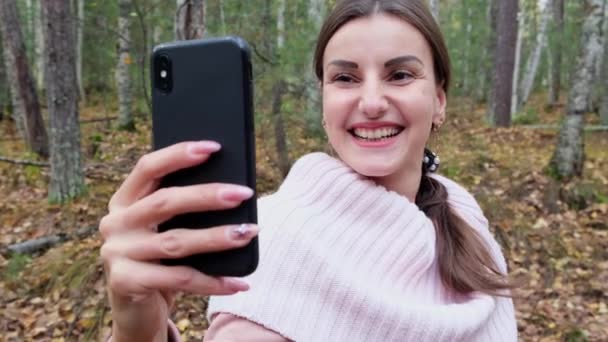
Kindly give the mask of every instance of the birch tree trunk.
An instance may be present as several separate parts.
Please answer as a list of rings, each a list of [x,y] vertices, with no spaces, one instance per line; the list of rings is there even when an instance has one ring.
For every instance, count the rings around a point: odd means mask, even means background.
[[[557,105],[559,101],[559,96],[561,88],[562,51],[564,32],[564,0],[552,0],[553,4],[552,9],[553,9],[554,27],[553,34],[555,38],[552,44],[552,48],[550,52],[551,66],[551,80],[549,90],[548,104],[552,107]]]
[[[600,106],[599,110],[601,125],[608,125],[608,14],[605,8],[604,17],[604,33],[602,61],[602,72],[600,78]]]
[[[4,120],[4,115],[8,108],[9,100],[10,96],[9,92],[8,85],[6,70],[4,63],[0,63],[0,121]],[[3,54],[3,48],[1,43],[0,46],[0,56],[4,55]]]
[[[43,27],[41,17],[41,6],[39,1],[35,1],[34,21],[35,25],[34,30],[34,73],[36,81],[36,86],[38,90],[43,94],[45,89],[44,86],[44,48]]]
[[[436,22],[439,23],[440,21],[440,16],[439,18],[440,11],[440,7],[439,0],[429,0],[429,7],[433,16],[434,17]]]
[[[203,0],[176,0],[176,5],[177,7],[175,19],[175,36],[177,40],[201,39],[204,35],[205,29],[205,17]]]
[[[489,0],[487,15],[487,20],[490,27],[490,33],[487,42],[485,64],[484,82],[486,86],[483,88],[488,90],[487,91],[483,90],[483,98],[486,98],[487,106],[486,120],[490,123],[494,123],[494,111],[493,113],[495,93],[494,95],[494,79],[495,75],[494,70],[496,66],[496,60],[497,32],[498,0]]]
[[[511,123],[511,103],[513,76],[515,57],[515,49],[517,34],[517,26],[518,0],[500,0],[498,10],[496,56],[495,63],[493,89],[494,87],[494,100],[492,104],[492,116],[494,125],[501,127],[509,127]]]
[[[284,79],[280,78],[274,85],[272,91],[272,95],[273,99],[272,104],[272,114],[275,137],[275,146],[277,154],[279,168],[283,177],[286,176],[290,168],[290,163],[288,154],[287,145],[282,110],[282,100],[287,88],[287,84]],[[276,49],[279,60],[284,48],[285,38],[285,20],[286,0],[279,0],[277,16],[277,30]]]
[[[465,34],[466,34],[463,61],[464,64],[463,69],[464,70],[463,75],[462,87],[464,91],[464,94],[470,95],[470,77],[469,73],[470,67],[470,53],[472,37],[472,6],[466,6],[466,10],[467,14]]]
[[[511,102],[511,114],[513,117],[518,110],[517,106],[519,95],[519,87],[518,89],[519,81],[521,58],[521,49],[523,41],[523,34],[525,30],[525,11],[520,8],[517,19],[518,21],[517,37],[515,51],[515,58],[513,74]]]
[[[311,51],[308,57],[309,62],[306,80],[306,119],[308,128],[312,132],[322,132],[321,119],[321,107],[320,90],[318,85],[318,81],[314,72],[313,57],[314,59],[314,48],[311,48]],[[325,9],[325,4],[323,0],[309,0],[309,10],[308,12],[309,20],[312,26],[312,30],[316,35],[319,31],[324,17]]]
[[[118,58],[116,72],[116,79],[118,91],[119,106],[118,121],[118,128],[124,130],[133,131],[135,128],[132,112],[132,92],[130,68],[132,61],[130,53],[131,38],[130,33],[130,22],[131,0],[119,0],[118,33]]]
[[[20,26],[16,3],[12,1],[0,1],[0,32],[1,30],[5,64],[11,92],[11,98],[13,106],[13,115],[19,131],[24,139],[28,149],[44,157],[49,155],[47,132],[41,113],[38,97],[26,54],[26,50]]]
[[[68,0],[42,1],[42,19],[44,27],[45,51],[45,77],[47,93],[47,101],[49,113],[49,124],[51,131],[51,169],[49,193],[49,201],[63,203],[83,193],[85,189],[82,167],[81,157],[79,115],[78,110],[78,91],[76,81],[75,41],[74,22]]]
[[[600,31],[602,16],[602,0],[585,0],[585,7],[587,12],[581,33],[581,47],[572,76],[571,87],[569,93],[566,115],[561,127],[556,148],[550,162],[550,168],[558,178],[568,178],[581,175],[584,161],[584,146],[583,135],[584,115],[589,107],[589,97],[592,87],[596,63],[596,59],[600,54],[602,48],[601,43]]]
[[[83,40],[85,17],[84,0],[77,0],[77,17],[78,19],[75,24],[76,32],[76,69],[77,81],[79,96],[80,101],[84,104],[86,103],[85,93],[83,84],[82,75],[82,52]]]
[[[550,0],[538,0],[538,8],[540,15],[540,20],[539,27],[534,48],[528,60],[521,85],[521,96],[519,101],[518,108],[524,107],[532,91],[542,53],[547,41],[547,28],[551,17],[550,4]]]

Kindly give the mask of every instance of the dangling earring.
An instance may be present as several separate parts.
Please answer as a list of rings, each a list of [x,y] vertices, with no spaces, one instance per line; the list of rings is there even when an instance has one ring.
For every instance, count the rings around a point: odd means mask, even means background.
[[[432,173],[436,172],[438,169],[440,164],[440,160],[438,156],[430,150],[427,148],[425,148],[424,153],[422,168],[423,173],[431,172]]]

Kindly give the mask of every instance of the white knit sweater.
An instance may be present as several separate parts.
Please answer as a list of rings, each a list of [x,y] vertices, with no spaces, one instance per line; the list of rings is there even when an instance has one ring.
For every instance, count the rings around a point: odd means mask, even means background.
[[[512,299],[476,293],[461,297],[443,286],[436,261],[436,239],[434,225],[418,208],[404,197],[364,178],[339,161],[321,153],[314,153],[303,157],[295,164],[287,178],[276,193],[259,200],[260,250],[260,263],[257,271],[245,279],[251,286],[251,290],[232,296],[211,298],[208,312],[209,318],[219,312],[225,312],[251,320],[296,341],[517,341],[517,331]],[[487,244],[501,271],[506,272],[506,265],[499,246],[488,230],[488,223],[472,196],[457,184],[441,176],[433,176],[447,187],[449,204],[464,219],[477,230]]]

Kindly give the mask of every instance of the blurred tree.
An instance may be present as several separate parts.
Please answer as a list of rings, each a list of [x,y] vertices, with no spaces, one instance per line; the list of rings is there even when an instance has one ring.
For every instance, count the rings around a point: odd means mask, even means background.
[[[24,139],[27,146],[30,150],[44,157],[49,156],[48,140],[45,125],[41,113],[36,90],[27,59],[24,41],[20,26],[16,3],[12,1],[0,1],[0,29],[2,36],[4,58],[10,87],[14,113],[13,116],[17,124],[18,129]]]
[[[565,118],[561,127],[556,148],[550,162],[549,166],[553,174],[559,178],[568,178],[581,175],[584,161],[584,146],[583,135],[584,115],[589,108],[590,93],[592,89],[596,60],[600,55],[602,47],[600,33],[603,14],[603,0],[585,0],[586,15],[580,40],[580,52],[575,67],[572,71],[572,78]]]
[[[608,12],[608,7],[605,0],[605,5],[606,7],[604,13],[604,31],[602,62],[602,73],[600,77],[600,93],[601,95],[599,112],[600,116],[600,120],[602,125],[608,125]]]
[[[279,76],[272,88],[272,112],[275,140],[275,144],[278,160],[278,165],[282,175],[286,176],[289,171],[290,167],[284,123],[282,110],[283,98],[287,89],[287,82]],[[285,53],[284,49],[285,43],[285,22],[286,0],[278,0],[277,23],[276,50],[280,60],[281,55]]]
[[[314,73],[313,64],[316,37],[321,27],[325,11],[325,4],[323,0],[309,0],[308,16],[309,22],[312,27],[309,41],[311,46],[310,51],[307,57],[308,61],[308,67],[305,74],[306,90],[306,119],[309,132],[317,133],[322,131],[321,122],[321,107],[320,90],[318,85],[318,81]]]
[[[517,30],[517,35],[515,47],[515,54],[513,72],[512,88],[511,99],[511,103],[510,112],[512,117],[517,111],[517,105],[519,101],[519,78],[521,65],[522,49],[524,33],[526,30],[526,16],[525,7],[521,6],[519,9],[517,16],[517,21],[518,25]]]
[[[45,89],[44,88],[44,50],[43,27],[41,20],[41,7],[39,1],[35,1],[33,14],[34,20],[34,31],[33,33],[34,37],[33,42],[34,40],[34,68],[33,68],[36,81],[37,89],[43,93]]]
[[[483,75],[485,75],[483,84],[488,85],[483,88],[488,90],[481,92],[483,96],[480,95],[479,98],[487,98],[487,111],[486,118],[488,122],[493,122],[494,92],[494,79],[495,75],[494,71],[495,67],[495,60],[497,37],[497,35],[498,0],[489,0],[489,5],[487,11],[487,20],[489,24],[489,32],[485,47],[483,47],[486,52],[485,65],[485,69]]]
[[[51,202],[63,203],[83,193],[85,189],[81,158],[79,117],[78,106],[78,92],[76,80],[75,42],[74,17],[70,10],[69,0],[62,0],[50,1],[41,1],[42,9],[42,21],[44,26],[45,54],[45,80],[47,92],[47,101],[49,113],[49,124],[51,131],[51,169],[49,193],[49,198]]]
[[[77,17],[74,27],[76,31],[76,42],[75,46],[76,54],[76,67],[77,83],[80,101],[84,104],[86,100],[82,77],[82,48],[84,29],[85,17],[84,0],[74,0],[77,2],[73,5],[76,9]]]
[[[133,131],[135,128],[132,112],[132,95],[130,67],[132,63],[132,58],[130,53],[131,45],[130,24],[131,0],[119,0],[118,33],[118,58],[116,72],[116,77],[119,103],[118,124],[119,129]]]
[[[4,119],[4,114],[7,109],[10,95],[9,94],[8,84],[7,79],[5,64],[0,62],[0,121]],[[2,44],[0,44],[0,56],[3,54],[2,49],[3,51]]]
[[[562,50],[563,39],[564,37],[564,0],[551,0],[552,2],[553,30],[552,29],[554,38],[552,41],[552,47],[549,51],[550,55],[550,78],[548,104],[552,107],[557,105],[559,101],[559,95],[561,88]]]
[[[440,1],[438,0],[429,0],[429,7],[433,15],[433,16],[437,22],[438,23],[440,23],[440,19],[439,15],[440,11]]]
[[[518,103],[516,105],[515,114],[526,104],[533,88],[535,79],[539,69],[540,59],[546,44],[547,36],[547,29],[551,15],[551,0],[538,0],[537,4],[539,16],[539,28],[536,37],[536,43],[528,59],[526,67],[523,74],[523,78],[520,87],[520,95]]]
[[[175,36],[177,40],[181,40],[198,39],[202,38],[205,31],[205,17],[203,0],[176,0],[177,10],[176,8],[175,23]]]
[[[492,103],[491,113],[492,123],[497,126],[504,127],[510,126],[511,122],[511,107],[512,85],[515,55],[515,50],[518,22],[517,24],[518,0],[500,0],[499,4],[497,26],[497,37],[495,57],[494,80],[493,84],[494,92],[494,99]]]

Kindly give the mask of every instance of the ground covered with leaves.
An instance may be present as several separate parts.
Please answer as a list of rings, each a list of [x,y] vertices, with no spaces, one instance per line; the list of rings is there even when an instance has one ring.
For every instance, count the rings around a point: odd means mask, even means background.
[[[586,134],[586,159],[584,177],[566,182],[553,180],[545,170],[555,144],[557,133],[555,129],[533,129],[521,126],[505,129],[490,129],[484,122],[484,108],[472,106],[465,101],[453,101],[446,126],[431,143],[442,159],[441,173],[461,183],[473,193],[491,222],[491,227],[502,246],[513,275],[526,279],[523,287],[517,291],[515,300],[520,338],[524,341],[607,341],[608,334],[608,132],[590,132]],[[0,162],[0,329],[2,341],[72,341],[101,340],[110,331],[111,317],[105,293],[102,265],[99,259],[100,238],[96,231],[99,219],[104,215],[109,198],[136,161],[150,147],[150,121],[142,116],[137,121],[138,131],[134,133],[114,131],[109,121],[84,122],[82,126],[88,190],[87,195],[64,206],[48,204],[47,197],[48,168]],[[268,192],[276,188],[281,178],[276,166],[271,124],[258,119],[258,192]],[[207,325],[203,314],[206,306],[204,298],[180,294],[173,316],[185,340],[201,340]],[[326,149],[322,139],[306,136],[299,121],[288,121],[289,146],[292,160],[310,151]],[[0,156],[33,160],[34,156],[27,154],[7,120],[0,122]],[[6,253],[6,247],[15,243],[51,235],[57,235],[63,242],[33,256]],[[563,107],[550,111],[538,110],[538,123],[558,123]],[[102,118],[107,109],[100,104],[83,109],[82,119]]]

